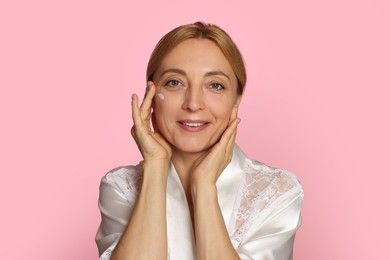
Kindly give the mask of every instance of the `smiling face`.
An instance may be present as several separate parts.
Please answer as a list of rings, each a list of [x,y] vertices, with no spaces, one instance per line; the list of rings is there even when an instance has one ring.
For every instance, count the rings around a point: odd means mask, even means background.
[[[205,151],[217,142],[228,125],[234,106],[239,104],[241,96],[237,94],[237,79],[229,63],[217,45],[208,39],[188,39],[176,46],[164,59],[154,75],[153,81],[157,88],[154,104],[154,117],[159,131],[173,147],[173,151],[195,153]]]

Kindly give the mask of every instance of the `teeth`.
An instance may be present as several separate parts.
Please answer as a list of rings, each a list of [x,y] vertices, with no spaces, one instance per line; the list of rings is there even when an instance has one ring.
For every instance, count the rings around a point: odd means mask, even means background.
[[[204,123],[184,123],[182,124],[188,126],[193,127],[198,127],[204,125]]]

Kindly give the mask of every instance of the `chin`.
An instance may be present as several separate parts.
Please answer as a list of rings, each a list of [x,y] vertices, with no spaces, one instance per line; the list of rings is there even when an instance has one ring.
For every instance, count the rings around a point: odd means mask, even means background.
[[[213,145],[208,144],[192,143],[183,143],[181,144],[172,144],[176,149],[177,151],[185,153],[199,153],[204,152],[210,149]]]

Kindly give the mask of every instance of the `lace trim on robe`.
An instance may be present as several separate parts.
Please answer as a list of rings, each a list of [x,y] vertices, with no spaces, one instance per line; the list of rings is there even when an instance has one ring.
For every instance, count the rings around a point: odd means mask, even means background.
[[[99,260],[110,260],[111,254],[112,254],[112,250],[111,249],[107,249],[99,258]]]
[[[233,226],[233,234],[231,238],[235,243],[240,244],[244,236],[255,221],[259,222],[267,217],[274,207],[271,205],[277,200],[282,200],[285,193],[297,186],[297,180],[288,172],[283,170],[271,168],[263,164],[253,165],[253,162],[247,162],[244,169],[243,179],[240,185],[231,220],[231,226]],[[142,183],[143,175],[137,170],[129,172],[128,169],[123,168],[114,172],[114,174],[110,174],[109,178],[115,181],[123,192],[130,204],[134,205],[140,191]],[[111,253],[109,249],[101,256],[101,260],[109,259]],[[277,205],[278,203],[273,204]]]
[[[109,178],[115,182],[119,187],[122,191],[131,205],[134,205],[140,191],[143,177],[143,174],[138,170],[134,169],[134,170],[129,172],[129,168],[122,168],[118,170],[109,175]],[[136,166],[134,167],[138,167],[140,166]]]
[[[274,169],[262,164],[254,165],[251,162],[246,164],[244,170],[243,181],[241,182],[237,197],[238,199],[235,204],[231,221],[231,226],[233,226],[233,234],[231,238],[235,243],[240,244],[245,234],[254,222],[258,222],[265,218],[273,209],[272,203],[283,198],[282,194],[284,194],[296,186],[296,181],[290,173],[279,169]]]

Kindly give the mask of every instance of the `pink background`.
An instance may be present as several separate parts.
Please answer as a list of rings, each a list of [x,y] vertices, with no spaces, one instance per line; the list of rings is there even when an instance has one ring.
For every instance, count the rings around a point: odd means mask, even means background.
[[[94,236],[100,220],[97,203],[100,178],[109,170],[117,166],[137,163],[140,157],[129,133],[131,125],[130,94],[134,92],[143,95],[146,63],[153,47],[161,36],[175,26],[200,20],[216,23],[228,31],[242,50],[248,69],[248,85],[240,112],[242,120],[237,141],[247,154],[270,165],[291,170],[297,174],[305,189],[303,224],[296,237],[295,260],[390,259],[389,244],[389,193],[390,128],[389,124],[390,54],[390,2],[385,0],[323,1],[191,1],[114,1],[16,1],[0,2],[0,118],[1,202],[1,259],[98,259]]]

